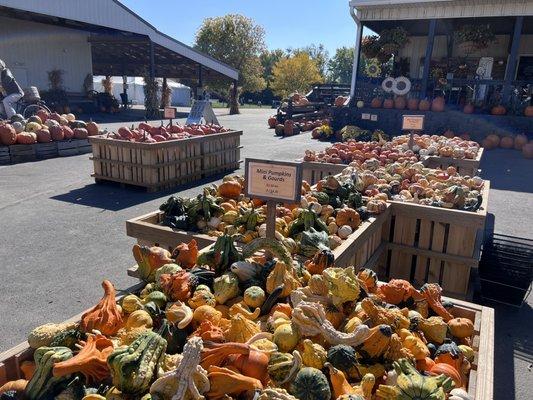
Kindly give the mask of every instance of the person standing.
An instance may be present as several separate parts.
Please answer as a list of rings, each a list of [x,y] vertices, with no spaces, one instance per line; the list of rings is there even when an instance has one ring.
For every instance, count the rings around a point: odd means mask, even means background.
[[[11,118],[16,112],[14,105],[18,101],[24,96],[24,92],[18,84],[11,72],[6,66],[5,62],[0,59],[0,93],[3,97],[2,101],[5,111],[7,118]]]

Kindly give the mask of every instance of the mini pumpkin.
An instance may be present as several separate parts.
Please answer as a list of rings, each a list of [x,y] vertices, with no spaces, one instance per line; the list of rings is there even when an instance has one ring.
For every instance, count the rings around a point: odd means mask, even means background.
[[[349,225],[352,229],[356,229],[360,225],[361,221],[360,215],[357,212],[357,211],[351,208],[345,208],[338,211],[336,217],[336,221],[335,221],[338,226]]]
[[[242,189],[242,187],[240,183],[234,180],[229,180],[224,182],[218,187],[218,191],[221,196],[228,199],[233,199],[237,200],[239,197],[241,193]]]
[[[305,367],[300,370],[297,375],[291,386],[290,391],[294,396],[301,400],[330,400],[331,396],[331,390],[326,376],[318,369],[310,367]]]
[[[448,321],[448,326],[452,335],[460,339],[471,337],[474,331],[474,326],[471,320],[464,318],[455,318]]]

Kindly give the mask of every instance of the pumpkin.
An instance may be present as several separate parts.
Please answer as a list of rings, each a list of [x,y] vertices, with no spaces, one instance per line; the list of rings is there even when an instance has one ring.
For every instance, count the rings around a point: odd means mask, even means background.
[[[71,139],[74,137],[74,133],[72,129],[70,127],[66,126],[62,126],[62,128],[64,139]]]
[[[499,115],[497,116],[505,115],[507,111],[505,107],[502,105],[497,105],[491,108],[491,114],[494,115]]]
[[[394,100],[389,98],[388,98],[384,100],[383,104],[383,108],[387,109],[391,109],[394,108]]]
[[[0,144],[6,146],[15,144],[17,139],[17,134],[14,128],[9,124],[3,124],[5,125],[0,125]]]
[[[431,103],[428,99],[424,99],[419,102],[419,110],[422,111],[429,111],[429,110],[431,107]]]
[[[447,322],[451,334],[456,337],[460,339],[464,338],[471,337],[474,331],[474,326],[471,320],[464,318],[455,318]]]
[[[275,128],[277,124],[277,118],[275,116],[271,116],[273,117],[268,118],[268,124],[269,128]]]
[[[337,225],[342,227],[343,225],[347,225],[353,229],[356,229],[360,225],[361,221],[360,216],[357,211],[351,208],[345,208],[338,211],[336,217],[335,221]]]
[[[524,112],[524,116],[529,117],[533,117],[533,105],[528,105],[530,106],[525,107]]]
[[[93,330],[97,330],[107,336],[115,334],[122,327],[123,321],[122,316],[116,304],[116,293],[115,289],[110,281],[105,280],[101,283],[104,290],[104,295],[98,304],[83,314],[80,321],[80,329],[85,332],[92,332]]]
[[[515,136],[514,141],[514,148],[517,150],[522,150],[523,146],[527,144],[528,143],[528,139],[526,135],[522,134],[518,134],[520,135]]]
[[[295,125],[294,121],[290,120],[286,120],[284,124],[284,135],[287,136],[291,136],[295,134]]]
[[[489,134],[486,138],[491,142],[493,147],[498,147],[500,143],[500,137],[496,134]]]
[[[172,254],[171,258],[174,258],[179,265],[185,269],[189,269],[195,266],[199,252],[196,240],[192,239],[189,243],[182,243],[175,248]]]
[[[282,124],[277,124],[275,127],[275,135],[278,136],[283,136],[284,134],[284,125]]]
[[[87,124],[86,128],[89,136],[95,136],[99,134],[99,127],[95,122],[91,121]]]
[[[401,96],[397,96],[394,100],[394,108],[400,110],[401,110],[405,109],[406,105],[406,101],[405,97]]]
[[[274,383],[283,382],[289,374],[293,366],[294,360],[293,356],[291,354],[279,352],[274,352],[270,357],[268,364],[267,370],[269,375],[271,379]]]
[[[40,143],[46,143],[51,142],[51,135],[48,129],[40,129],[35,132],[37,138],[37,142]]]
[[[16,141],[19,144],[35,144],[37,141],[37,137],[35,133],[31,132],[22,132],[17,134]]]
[[[49,130],[51,137],[52,140],[55,141],[63,140],[64,138],[64,133],[63,128],[57,125],[49,127]]]
[[[469,103],[465,105],[463,109],[463,113],[468,114],[473,114],[475,110],[475,108],[473,104],[471,103]]]
[[[279,351],[290,353],[296,348],[300,339],[300,335],[296,327],[289,322],[282,324],[275,329],[273,337],[273,341],[278,347]]]
[[[375,97],[377,98],[373,98],[370,104],[370,107],[373,108],[381,108],[382,106],[382,99]]]
[[[85,139],[88,137],[88,133],[87,129],[83,128],[75,128],[73,131],[75,140],[76,139]]]
[[[344,321],[345,317],[343,313],[339,308],[332,304],[328,304],[323,308],[325,308],[325,312],[326,318],[332,324],[335,329],[338,329]]]
[[[155,246],[151,247],[134,244],[132,251],[138,266],[138,270],[140,274],[140,279],[141,279],[147,282],[153,282],[155,278],[156,269],[157,270],[167,264],[173,264],[172,255],[168,250]]]
[[[237,200],[241,194],[242,188],[241,184],[237,181],[233,180],[229,180],[224,182],[218,187],[218,193],[223,197],[227,199],[233,199]]]
[[[323,250],[319,251],[314,255],[312,259],[305,262],[305,267],[310,274],[321,274],[326,268],[333,267],[335,259],[334,255],[328,248]]]
[[[502,148],[509,149],[513,148],[514,144],[514,142],[513,138],[509,136],[504,136],[500,141],[500,147]]]
[[[357,368],[358,362],[356,352],[354,348],[350,346],[341,344],[334,346],[330,347],[327,352],[327,361],[334,367],[346,373],[348,377],[354,378],[358,377],[358,373]]]
[[[431,106],[431,111],[437,112],[441,112],[444,111],[445,107],[445,101],[444,97],[437,97],[432,101]]]
[[[452,366],[446,363],[437,363],[428,371],[433,375],[444,375],[452,379],[458,389],[463,386],[462,380],[460,375],[458,371]]]
[[[524,158],[529,159],[533,159],[533,143],[527,143],[529,144],[525,144],[522,148],[522,153]]]
[[[445,363],[450,365],[460,372],[464,357],[464,356],[460,349],[456,344],[456,343],[449,339],[445,339],[444,344],[440,345],[435,353],[435,363]]]
[[[326,376],[318,369],[310,367],[303,367],[297,374],[295,379],[292,383],[290,389],[290,393],[301,400],[330,400],[331,396],[331,390]]]
[[[245,290],[244,295],[244,303],[249,306],[253,308],[260,307],[262,306],[266,298],[265,292],[261,287],[257,286],[251,286]]]

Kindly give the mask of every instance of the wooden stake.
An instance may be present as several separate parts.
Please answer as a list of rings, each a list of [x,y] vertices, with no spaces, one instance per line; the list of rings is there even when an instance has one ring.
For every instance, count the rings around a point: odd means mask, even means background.
[[[276,202],[274,201],[267,201],[267,207],[266,230],[266,237],[270,239],[275,239],[276,217]]]

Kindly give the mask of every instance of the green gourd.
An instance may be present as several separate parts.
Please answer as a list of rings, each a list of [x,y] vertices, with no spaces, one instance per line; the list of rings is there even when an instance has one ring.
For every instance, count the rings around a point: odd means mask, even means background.
[[[269,375],[271,379],[275,382],[283,382],[289,374],[290,371],[293,365],[293,357],[290,353],[274,352],[270,357],[267,369]]]
[[[305,367],[298,372],[295,379],[291,385],[290,392],[296,397],[301,400],[327,400],[331,399],[331,390],[326,376],[318,369],[310,367]]]
[[[327,356],[327,361],[336,368],[342,371],[349,377],[357,377],[358,375],[357,367],[358,363],[357,356],[355,349],[348,345],[338,344],[340,345],[333,346],[328,349]]]
[[[251,286],[245,290],[244,295],[244,303],[253,309],[257,307],[261,307],[265,301],[266,295],[264,291],[261,287],[257,286]]]
[[[128,346],[124,346],[116,349],[110,354],[107,361],[111,371],[112,381],[114,386],[123,393],[131,395],[140,395],[146,393],[149,389],[151,383],[155,377],[157,365],[159,361],[166,351],[167,341],[161,337],[158,333],[151,331],[146,331]]]
[[[278,241],[274,239],[264,238],[257,238],[252,241],[243,247],[242,252],[243,258],[247,258],[252,256],[256,252],[260,250],[264,250],[269,251],[277,257],[279,261],[283,262],[288,266],[292,266],[292,259],[289,251]]]
[[[317,231],[312,227],[308,230],[306,230],[301,233],[300,245],[300,249],[299,254],[300,254],[309,258],[313,257],[317,252],[324,250],[329,250],[329,239],[327,227],[325,231]]]

